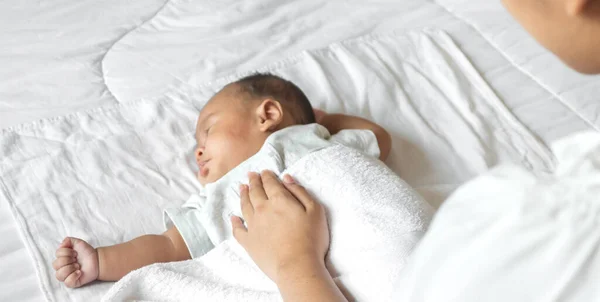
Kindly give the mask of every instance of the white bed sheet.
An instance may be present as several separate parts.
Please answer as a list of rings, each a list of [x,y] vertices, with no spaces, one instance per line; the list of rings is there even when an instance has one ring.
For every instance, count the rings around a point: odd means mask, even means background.
[[[51,1],[11,0],[0,2],[0,129],[24,123],[118,102],[106,91],[101,70],[101,62],[106,52],[120,37],[150,18],[165,4],[165,0],[133,0],[129,1],[111,0],[104,1],[86,0],[77,1],[63,0]],[[6,203],[2,201],[0,205],[0,281],[0,301],[44,301],[33,266]]]
[[[558,58],[541,46],[524,31],[519,24],[512,22],[512,18],[508,12],[503,9],[499,1],[488,2],[461,0],[438,0],[436,1],[454,15],[472,26],[479,32],[493,45],[524,72],[534,78],[536,82],[549,91],[558,100],[575,113],[588,125],[596,131],[600,131],[600,75],[581,75],[560,62]]]
[[[41,2],[12,0],[0,3],[0,96],[0,129],[21,123],[143,97],[152,98],[173,87],[210,79],[230,73],[253,69],[301,51],[369,33],[401,28],[440,27],[448,32],[499,96],[519,119],[546,143],[573,132],[598,126],[598,106],[593,102],[598,95],[598,78],[582,77],[568,72],[550,55],[538,47],[503,11],[497,1],[479,2],[475,5],[457,0],[439,1],[444,7],[429,1],[278,1],[141,1],[53,1],[50,5]],[[0,205],[0,235],[4,239],[0,249],[0,301],[38,301],[42,298],[31,262],[18,234],[13,220],[3,201]],[[202,64],[205,68],[202,74],[188,74],[191,64]],[[516,72],[510,61],[520,65],[527,74]],[[542,66],[556,72],[557,76],[543,70]],[[161,29],[161,38],[157,37],[154,29]],[[502,54],[493,51],[495,46]]]

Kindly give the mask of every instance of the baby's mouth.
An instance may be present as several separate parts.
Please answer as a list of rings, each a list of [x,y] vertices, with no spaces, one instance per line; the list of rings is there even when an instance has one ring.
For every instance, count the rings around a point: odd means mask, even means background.
[[[208,174],[209,170],[207,166],[205,165],[211,160],[206,160],[204,161],[200,161],[202,162],[198,163],[199,170],[198,173],[198,177],[206,177]]]

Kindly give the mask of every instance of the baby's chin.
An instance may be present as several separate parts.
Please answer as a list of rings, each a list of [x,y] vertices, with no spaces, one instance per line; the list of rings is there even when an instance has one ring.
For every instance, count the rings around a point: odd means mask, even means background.
[[[203,177],[200,175],[200,171],[198,171],[196,175],[197,179],[202,186],[204,186],[209,183],[211,183],[205,178],[207,177]]]
[[[197,175],[197,179],[202,186],[204,186],[208,184],[213,183],[220,179],[223,175],[218,175],[214,173],[207,173],[203,176],[202,174],[201,176],[201,171],[198,171],[196,177]]]

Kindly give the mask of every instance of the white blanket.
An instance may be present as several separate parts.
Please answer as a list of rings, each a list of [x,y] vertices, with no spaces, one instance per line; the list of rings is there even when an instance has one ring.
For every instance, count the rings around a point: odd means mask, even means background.
[[[371,301],[389,301],[394,288],[388,280],[397,280],[408,257],[425,232],[432,215],[431,207],[394,173],[378,160],[342,145],[335,145],[310,154],[291,165],[284,173],[292,174],[313,196],[324,204],[327,213],[330,231],[330,247],[326,261],[329,270],[350,300]],[[259,301],[277,297],[277,289],[271,281],[265,278],[230,235],[231,241],[226,241],[214,251],[197,261],[177,265],[165,264],[143,268],[120,281],[111,290],[106,299],[110,301],[120,301],[126,299],[142,299],[183,301],[188,300],[215,301],[226,297],[230,301]]]
[[[242,75],[233,75],[210,83],[182,87],[167,94],[160,100],[139,101],[37,122],[3,131],[0,135],[0,199],[9,203],[28,250],[32,256],[44,295],[51,301],[74,301],[95,300],[105,293],[111,284],[98,283],[76,290],[69,290],[55,280],[51,265],[56,247],[65,235],[78,236],[97,246],[117,243],[148,233],[161,233],[162,208],[179,204],[198,187],[190,164],[195,120],[200,106],[223,85]],[[307,94],[314,106],[333,112],[382,117],[376,121],[389,129],[393,137],[392,153],[387,164],[432,203],[442,201],[455,187],[499,163],[510,162],[535,170],[549,170],[552,166],[552,158],[548,150],[510,114],[446,34],[429,31],[378,35],[335,44],[320,50],[308,51],[263,69],[283,76],[297,83]]]

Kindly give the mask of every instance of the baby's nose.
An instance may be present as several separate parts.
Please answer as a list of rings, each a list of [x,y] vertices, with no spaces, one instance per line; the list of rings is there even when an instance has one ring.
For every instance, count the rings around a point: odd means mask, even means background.
[[[200,147],[202,148],[197,148],[195,151],[195,157],[198,162],[201,156],[202,156],[204,152],[204,148]]]

